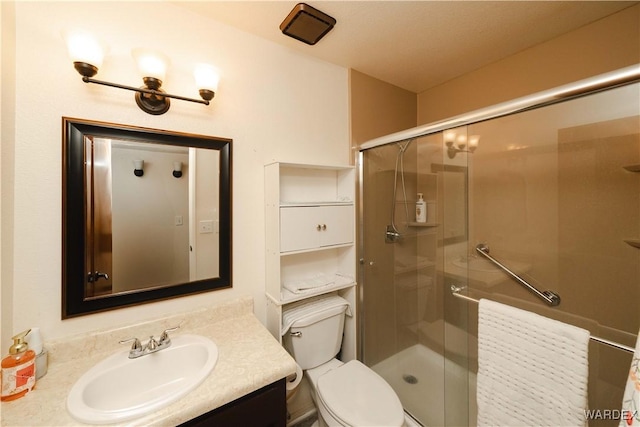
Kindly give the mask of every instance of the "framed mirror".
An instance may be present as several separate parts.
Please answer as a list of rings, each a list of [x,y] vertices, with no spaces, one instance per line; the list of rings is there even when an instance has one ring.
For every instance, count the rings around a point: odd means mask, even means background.
[[[69,118],[63,119],[62,282],[62,319],[91,313],[202,292],[231,287],[231,143],[229,139]]]

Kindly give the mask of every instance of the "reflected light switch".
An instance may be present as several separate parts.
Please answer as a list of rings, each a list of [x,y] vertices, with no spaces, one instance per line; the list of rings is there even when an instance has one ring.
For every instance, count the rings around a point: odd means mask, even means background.
[[[182,226],[183,224],[183,217],[180,215],[176,215],[175,218],[175,226]]]
[[[214,229],[213,220],[204,220],[199,222],[198,231],[201,234],[209,233],[213,233]]]

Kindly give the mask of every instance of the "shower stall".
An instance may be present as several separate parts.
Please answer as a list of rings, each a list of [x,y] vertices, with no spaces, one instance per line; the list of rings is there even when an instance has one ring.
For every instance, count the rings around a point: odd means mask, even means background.
[[[640,69],[636,66],[458,117],[372,140],[361,147],[358,161],[360,177],[359,248],[359,298],[360,358],[394,387],[407,413],[419,424],[426,426],[464,426],[476,424],[475,394],[477,365],[477,300],[485,297],[589,330],[593,338],[589,346],[589,409],[619,410],[634,345],[640,325]],[[416,222],[416,200],[420,192],[426,202],[426,222]],[[589,425],[617,425],[618,419],[593,419]]]

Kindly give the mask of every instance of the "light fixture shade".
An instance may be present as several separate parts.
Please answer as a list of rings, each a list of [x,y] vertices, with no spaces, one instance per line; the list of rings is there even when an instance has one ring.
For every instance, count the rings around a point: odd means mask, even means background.
[[[160,52],[148,49],[133,49],[132,54],[138,66],[138,68],[142,78],[149,77],[164,81],[169,61],[167,56]]]
[[[73,30],[62,33],[67,45],[70,58],[74,63],[77,62],[86,63],[95,66],[96,68],[100,68],[103,61],[105,50],[103,46],[89,33],[81,30]]]
[[[144,160],[139,159],[135,159],[134,161],[133,159],[134,167],[134,175],[138,177],[142,177],[144,174],[144,169],[143,171],[144,165]]]
[[[182,177],[182,170],[183,166],[182,162],[178,162],[180,161],[176,162],[173,162],[174,168],[173,166],[173,171],[172,173],[175,178],[178,178]]]
[[[213,92],[217,92],[220,78],[218,72],[216,68],[208,64],[197,64],[194,70],[194,76],[196,83],[197,88],[200,90],[208,90]]]
[[[473,148],[474,149],[478,147],[479,143],[480,136],[478,135],[471,135],[468,140],[469,148]]]
[[[453,131],[448,130],[450,131],[444,131],[444,139],[445,143],[452,144],[455,142],[456,138],[456,133]]]

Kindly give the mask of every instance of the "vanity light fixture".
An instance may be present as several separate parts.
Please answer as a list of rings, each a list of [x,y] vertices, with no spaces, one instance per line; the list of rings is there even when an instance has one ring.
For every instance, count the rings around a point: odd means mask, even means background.
[[[444,141],[447,148],[448,158],[453,159],[457,153],[463,152],[472,153],[476,150],[479,144],[480,135],[472,135],[468,137],[464,134],[458,135],[452,130],[444,131]]]
[[[76,69],[85,83],[93,83],[132,91],[136,92],[135,99],[138,106],[148,114],[161,115],[168,111],[170,107],[170,98],[209,105],[217,90],[219,77],[214,67],[203,64],[196,66],[194,74],[201,99],[190,98],[166,93],[161,88],[169,61],[167,57],[161,53],[145,49],[135,49],[132,53],[136,60],[144,85],[140,88],[99,80],[93,78],[98,72],[104,56],[104,49],[96,40],[87,33],[79,32],[69,32],[65,36],[69,53]]]
[[[144,169],[143,171],[144,165],[144,160],[143,160],[138,159],[133,161],[134,165],[134,175],[138,177],[142,177],[144,174]]]
[[[175,178],[181,178],[183,174],[182,171],[182,162],[173,162],[174,167],[173,168],[173,173],[172,173]]]

